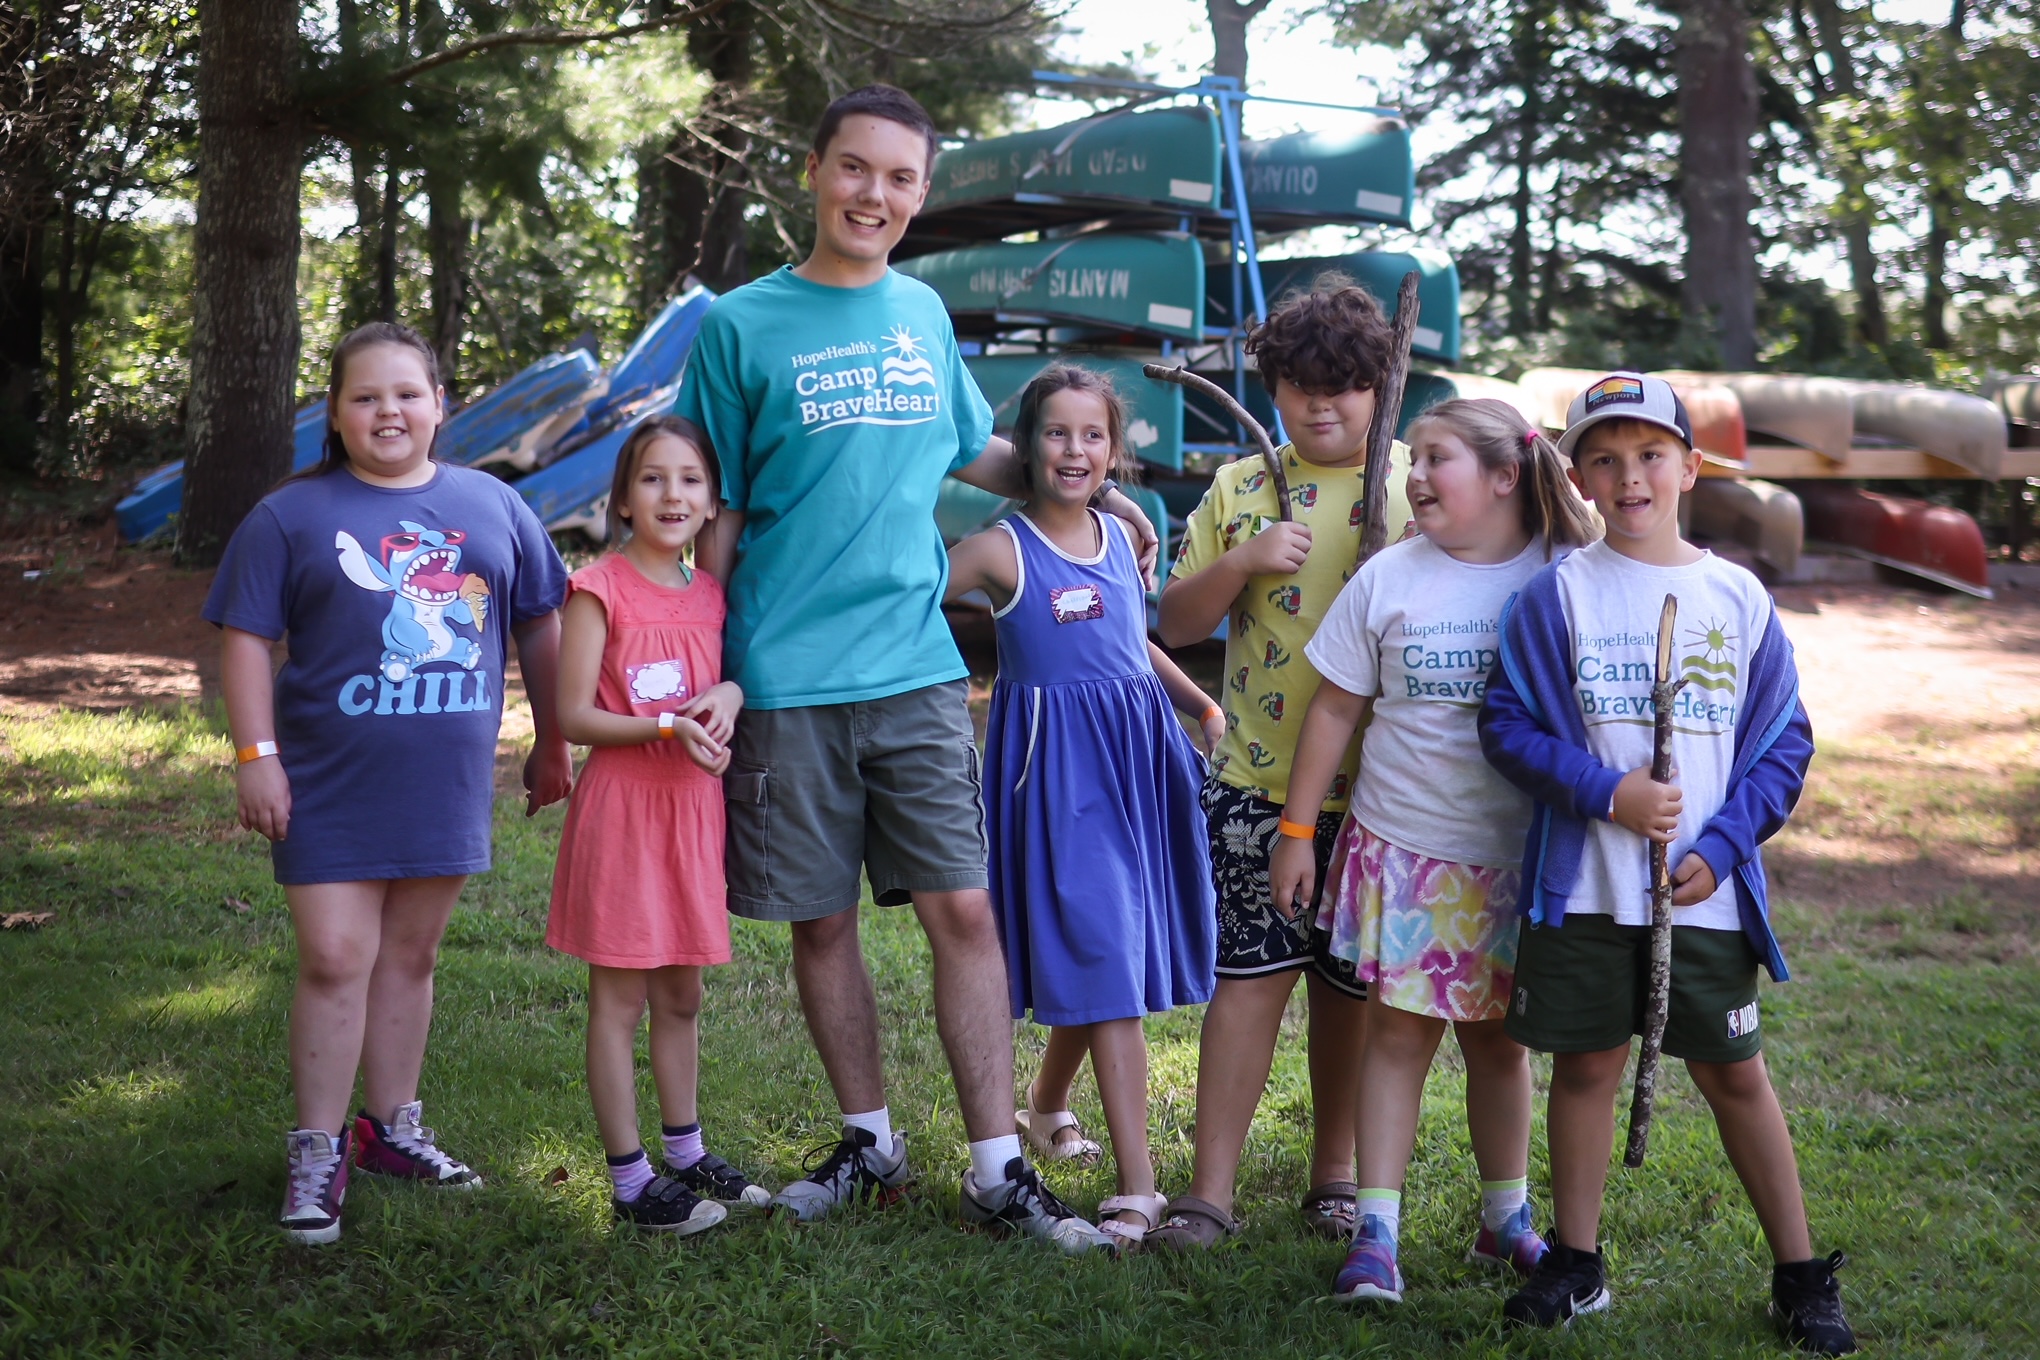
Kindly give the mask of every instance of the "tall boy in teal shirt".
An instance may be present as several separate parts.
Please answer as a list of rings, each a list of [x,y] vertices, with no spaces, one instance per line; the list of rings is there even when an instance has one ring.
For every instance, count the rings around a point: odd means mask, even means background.
[[[821,118],[806,165],[816,204],[816,244],[808,259],[733,291],[713,307],[689,359],[678,411],[704,429],[720,460],[726,510],[702,537],[702,564],[729,588],[725,671],[747,694],[728,773],[730,910],[744,918],[791,922],[795,978],[810,1031],[843,1113],[843,1136],[831,1156],[773,1199],[774,1209],[811,1221],[852,1198],[894,1199],[909,1177],[903,1138],[892,1131],[884,1096],[875,999],[857,935],[860,869],[881,906],[911,902],[931,944],[937,1019],[971,1145],[960,1208],[968,1221],[1037,1235],[1073,1252],[1109,1247],[1110,1239],[1058,1201],[1027,1166],[1014,1128],[1011,1036],[1002,959],[988,893],[976,746],[965,704],[965,670],[939,608],[948,569],[933,510],[946,474],[1005,496],[1022,493],[1018,463],[961,360],[947,315],[933,290],[889,270],[886,259],[925,198],[936,147],[932,121],[908,94],[874,85],[837,99]],[[1107,507],[1134,522],[1152,554],[1153,528],[1116,492]]]

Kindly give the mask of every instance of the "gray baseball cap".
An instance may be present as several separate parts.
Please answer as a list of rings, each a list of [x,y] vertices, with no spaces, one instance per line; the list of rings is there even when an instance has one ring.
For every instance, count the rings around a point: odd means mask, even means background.
[[[1631,371],[1615,371],[1595,381],[1574,397],[1567,410],[1567,427],[1556,443],[1560,451],[1569,457],[1584,432],[1596,424],[1613,419],[1627,419],[1647,422],[1676,434],[1689,449],[1693,447],[1692,425],[1685,406],[1669,383],[1660,378]]]

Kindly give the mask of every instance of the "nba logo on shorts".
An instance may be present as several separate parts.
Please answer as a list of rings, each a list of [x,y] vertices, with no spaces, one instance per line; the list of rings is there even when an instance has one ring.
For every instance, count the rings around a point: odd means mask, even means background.
[[[1744,1037],[1755,1032],[1759,1026],[1758,1003],[1753,1001],[1742,1007],[1730,1010],[1726,1013],[1728,1038]]]

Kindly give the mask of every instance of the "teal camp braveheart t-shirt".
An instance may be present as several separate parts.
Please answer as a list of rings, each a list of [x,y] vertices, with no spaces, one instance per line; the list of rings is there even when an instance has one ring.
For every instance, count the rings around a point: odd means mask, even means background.
[[[948,315],[933,289],[892,271],[871,286],[849,289],[814,284],[785,267],[719,298],[709,313],[687,363],[676,412],[704,429],[720,459],[725,502],[747,516],[728,590],[725,674],[743,687],[747,706],[770,709],[865,701],[960,678],[967,674],[940,609],[948,563],[934,516],[942,477],[975,459],[992,437],[993,415],[959,355]]]

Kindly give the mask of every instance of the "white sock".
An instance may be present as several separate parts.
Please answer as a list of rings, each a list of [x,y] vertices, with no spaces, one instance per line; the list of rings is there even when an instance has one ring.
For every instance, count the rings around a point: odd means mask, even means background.
[[[1527,1178],[1518,1178],[1511,1180],[1481,1182],[1482,1196],[1481,1217],[1484,1227],[1496,1232],[1514,1216],[1527,1199]]]
[[[1022,1156],[1022,1146],[1017,1133],[971,1142],[969,1146],[974,1181],[979,1190],[988,1190],[1007,1184],[1010,1179],[1007,1168],[1013,1160]]]
[[[889,1161],[893,1158],[893,1136],[888,1106],[882,1106],[875,1110],[863,1113],[844,1113],[841,1117],[844,1127],[864,1130],[870,1132],[876,1140],[876,1152],[881,1159]]]
[[[1356,1194],[1356,1217],[1373,1215],[1382,1222],[1392,1240],[1399,1240],[1400,1212],[1400,1191],[1386,1188],[1362,1188]]]

